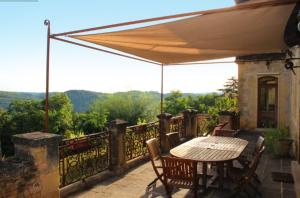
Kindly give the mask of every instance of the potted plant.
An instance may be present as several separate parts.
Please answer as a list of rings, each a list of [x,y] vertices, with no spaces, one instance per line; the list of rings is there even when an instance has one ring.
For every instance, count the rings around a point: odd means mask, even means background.
[[[275,156],[280,157],[289,157],[289,153],[293,142],[293,139],[290,138],[289,129],[287,128],[275,128],[273,129],[268,129],[265,133],[265,138],[267,146],[273,153]]]

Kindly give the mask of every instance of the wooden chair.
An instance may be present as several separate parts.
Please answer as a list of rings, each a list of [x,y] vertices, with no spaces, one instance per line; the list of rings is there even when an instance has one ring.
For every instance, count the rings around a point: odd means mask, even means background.
[[[171,195],[172,191],[172,187],[174,187],[192,189],[194,193],[194,197],[198,198],[197,197],[198,190],[199,184],[199,175],[197,175],[197,162],[180,158],[164,157],[165,156],[161,157],[163,169],[163,183],[165,187],[167,194],[168,197],[172,197]]]
[[[170,149],[171,149],[177,146],[181,143],[180,140],[179,133],[177,132],[173,132],[166,134],[166,138],[168,142],[169,148]]]
[[[228,176],[237,186],[234,193],[231,197],[234,197],[238,195],[239,193],[244,192],[248,195],[247,196],[251,197],[249,193],[245,190],[248,186],[252,188],[255,192],[255,196],[257,193],[260,197],[261,195],[261,194],[257,189],[251,182],[255,175],[255,172],[256,170],[262,155],[265,150],[265,146],[263,146],[255,156],[248,167],[241,169],[242,168],[231,167],[228,172]]]
[[[161,156],[161,151],[160,149],[158,140],[155,138],[154,138],[147,141],[146,140],[146,145],[149,153],[152,166],[154,171],[157,176],[153,181],[148,184],[148,187],[154,184],[158,180],[160,180],[162,182],[163,182],[162,180],[163,172],[162,174]],[[160,168],[160,172],[159,170]]]
[[[214,134],[212,135],[216,136],[231,137],[235,137],[238,133],[239,132],[235,130],[223,129],[216,129],[215,131],[214,129]]]
[[[247,153],[242,155],[238,158],[238,162],[245,168],[249,168],[249,166],[251,162],[252,159],[257,155],[264,145],[265,139],[261,136],[260,135],[257,141],[254,149],[253,152]],[[261,181],[260,181],[258,176],[255,174],[254,176],[255,180],[259,183],[261,183]]]
[[[219,130],[223,129],[228,123],[229,122],[225,122],[225,123],[218,124],[214,129],[212,133],[210,134],[213,136],[215,136],[216,131]]]

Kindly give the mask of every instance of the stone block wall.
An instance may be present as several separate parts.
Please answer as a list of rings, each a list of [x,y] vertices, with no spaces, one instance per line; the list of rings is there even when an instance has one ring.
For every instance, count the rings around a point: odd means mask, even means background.
[[[0,162],[0,198],[13,197],[41,197],[41,184],[37,169],[32,162],[28,161],[23,161],[16,158],[12,158],[5,161]]]
[[[255,62],[239,63],[238,80],[239,78],[239,100],[240,118],[240,122],[241,128],[250,129],[257,129],[258,89],[258,78],[266,76],[272,76],[278,78],[278,116],[277,118],[279,127],[284,127],[289,125],[289,118],[285,115],[289,115],[291,110],[291,88],[290,90],[292,73],[284,68],[284,61],[272,61],[269,65],[264,61],[259,61]]]
[[[294,141],[293,148],[293,153],[299,160],[300,156],[299,154],[300,152],[299,140],[300,126],[300,68],[296,69],[295,70],[296,75],[292,75],[290,80],[291,84],[290,88],[291,90],[291,94],[290,99],[291,97],[291,103],[290,114],[288,115],[289,119],[289,128],[291,133],[291,137]],[[295,57],[299,57],[300,52],[299,48],[294,48],[293,51]],[[298,60],[293,60],[294,64],[298,66],[300,65],[300,61]]]
[[[272,76],[278,78],[278,127],[287,127],[290,129],[291,137],[294,141],[293,149],[293,153],[299,160],[300,156],[299,136],[300,130],[300,68],[295,68],[296,75],[295,75],[284,67],[285,61],[272,61],[269,65],[264,61],[239,63],[238,71],[239,85],[239,98],[240,120],[240,126],[244,129],[257,129],[258,90],[258,78],[266,76]],[[297,47],[292,50],[294,57],[300,57],[300,51]],[[296,66],[300,66],[300,60],[292,60]]]
[[[13,136],[13,140],[15,148],[15,156],[12,158],[4,161],[0,161],[0,198],[15,198],[19,197],[26,198],[59,198],[59,183],[58,162],[59,158],[58,151],[58,145],[60,140],[60,136],[53,134],[38,132],[32,132]]]

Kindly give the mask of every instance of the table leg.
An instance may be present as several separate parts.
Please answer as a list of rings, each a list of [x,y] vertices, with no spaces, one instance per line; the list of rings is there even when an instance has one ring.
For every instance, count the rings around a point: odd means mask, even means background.
[[[219,184],[219,188],[222,189],[223,189],[224,175],[224,163],[222,162],[218,162],[217,165],[218,180]]]
[[[205,162],[203,162],[202,172],[203,172],[202,182],[203,188],[203,192],[205,195],[207,188],[207,163]]]

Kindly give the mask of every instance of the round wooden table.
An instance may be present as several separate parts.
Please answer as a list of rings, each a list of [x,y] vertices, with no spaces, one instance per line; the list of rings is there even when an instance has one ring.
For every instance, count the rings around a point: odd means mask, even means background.
[[[247,145],[248,141],[237,138],[226,137],[214,136],[208,137],[201,137],[195,138],[170,150],[171,155],[181,158],[203,162],[222,162],[231,161],[238,158]]]
[[[216,163],[218,168],[218,172],[219,186],[222,188],[223,179],[224,175],[224,163],[229,162],[233,160],[238,158],[246,147],[248,143],[248,141],[237,138],[228,137],[212,136],[207,137],[201,137],[195,138],[174,148],[170,150],[170,154],[175,157],[197,161],[203,163],[203,173],[204,177],[203,182],[204,187],[206,190],[207,170],[207,163]]]

